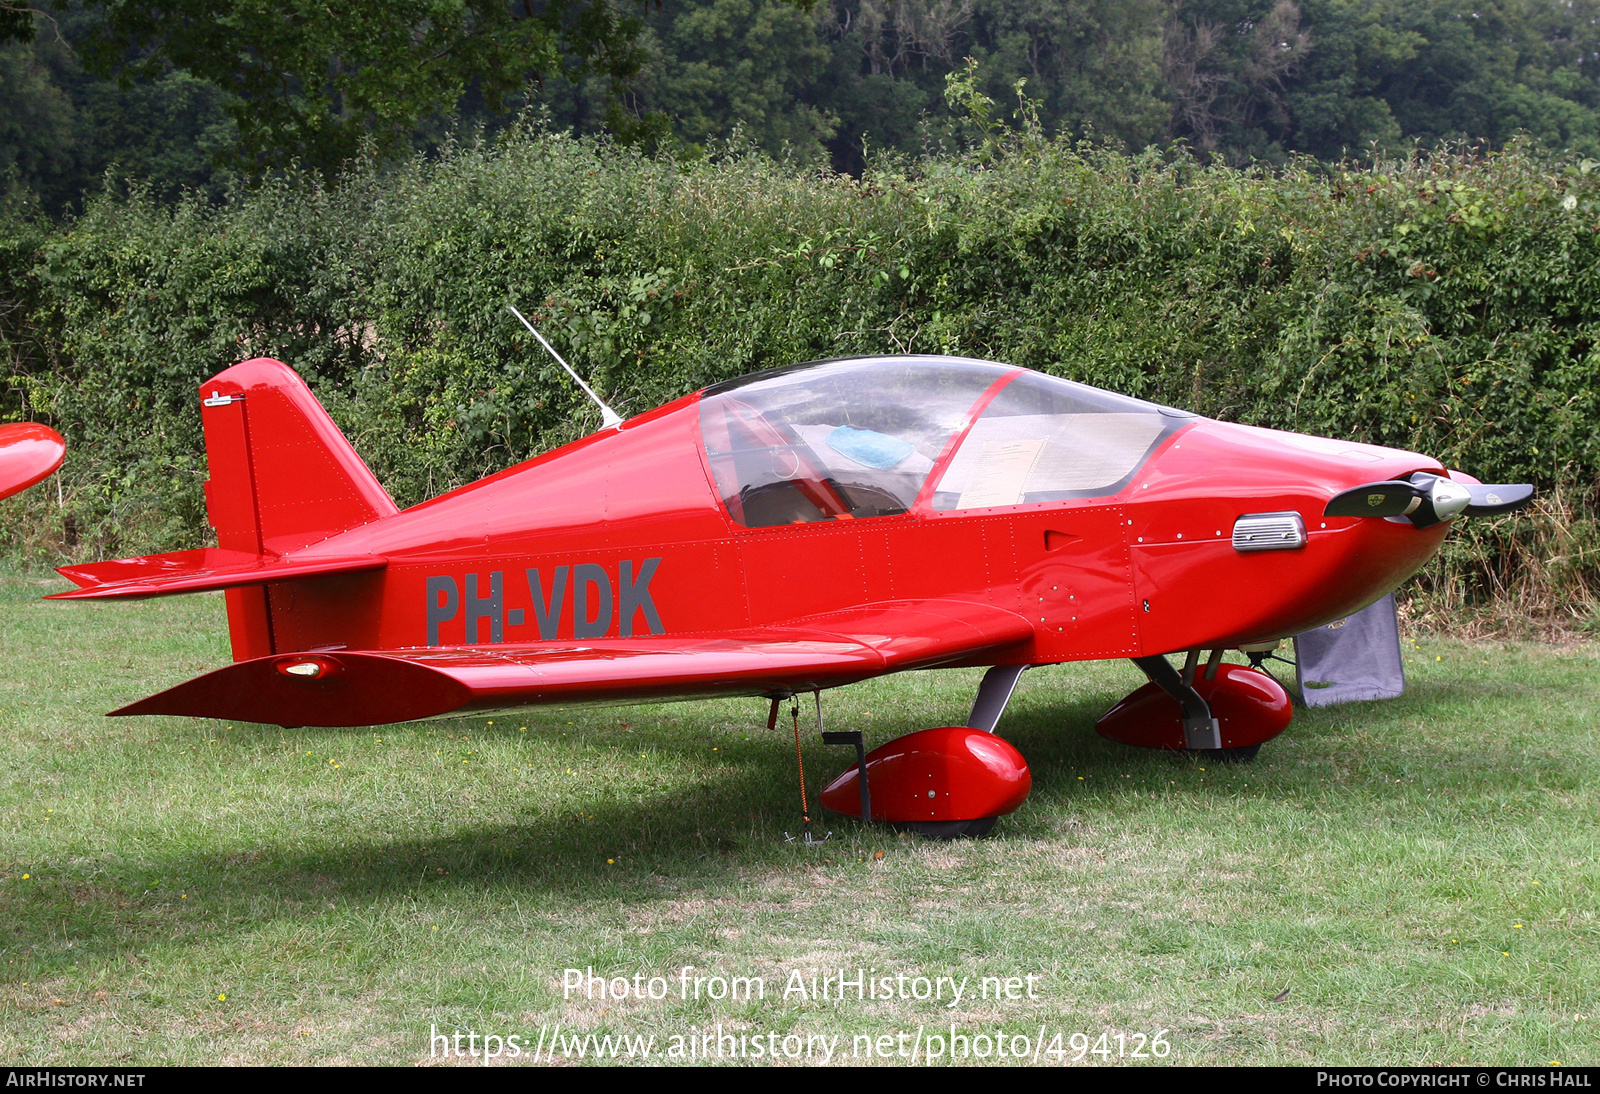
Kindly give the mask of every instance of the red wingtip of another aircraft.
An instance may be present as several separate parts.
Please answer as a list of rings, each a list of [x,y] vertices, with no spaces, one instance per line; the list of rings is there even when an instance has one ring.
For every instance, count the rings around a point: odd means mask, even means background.
[[[37,423],[23,422],[0,426],[0,498],[11,496],[41,481],[56,471],[63,461],[66,449],[65,440],[50,427]]]

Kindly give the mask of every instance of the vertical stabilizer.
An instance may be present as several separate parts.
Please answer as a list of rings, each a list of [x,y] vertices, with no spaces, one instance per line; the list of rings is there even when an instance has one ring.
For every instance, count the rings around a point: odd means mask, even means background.
[[[221,548],[275,557],[398,512],[395,504],[297,374],[282,362],[262,357],[233,366],[201,385],[200,395],[210,477],[206,485],[207,511]],[[230,589],[226,595],[235,660],[275,653],[267,587]]]

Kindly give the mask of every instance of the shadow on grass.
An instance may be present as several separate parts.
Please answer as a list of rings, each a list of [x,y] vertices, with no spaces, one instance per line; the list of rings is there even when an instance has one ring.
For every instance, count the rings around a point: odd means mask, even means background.
[[[302,840],[198,836],[208,847],[174,853],[66,857],[26,888],[8,886],[0,897],[5,946],[62,960],[92,955],[112,957],[175,941],[213,942],[298,915],[318,915],[330,905],[383,905],[410,898],[458,903],[463,893],[562,906],[589,899],[628,903],[682,898],[686,887],[708,896],[727,892],[762,874],[782,874],[871,858],[875,850],[921,844],[920,839],[829,813],[817,806],[816,791],[850,764],[849,749],[821,747],[812,733],[807,739],[806,758],[814,831],[835,833],[822,848],[784,842],[784,833],[800,834],[799,797],[791,739],[782,733],[724,745],[725,765],[699,775],[680,791],[587,805],[582,812],[528,808],[520,817],[473,824],[457,824],[435,835],[397,831],[391,840],[365,834],[335,845],[322,831]],[[1150,757],[1095,737],[1091,724],[1110,699],[1061,703],[1022,714],[1002,727],[1031,760],[1036,799],[1053,803],[1083,771],[1150,767]],[[682,731],[620,735],[599,727],[572,731],[573,746],[635,754],[645,744],[666,763],[706,760],[697,738]],[[1022,824],[1003,822],[992,840],[1032,840]],[[920,727],[892,723],[875,727],[873,744]],[[361,730],[300,731],[325,742]],[[206,912],[187,905],[183,893],[206,893]]]
[[[496,805],[496,818],[475,823],[420,818],[418,828],[450,826],[445,831],[394,831],[391,838],[356,835],[342,841],[324,829],[300,839],[199,836],[200,848],[161,854],[66,855],[32,886],[0,889],[0,935],[6,946],[51,965],[92,955],[115,959],[164,943],[214,943],[259,932],[274,923],[322,914],[330,905],[392,907],[408,902],[461,909],[481,895],[500,905],[569,909],[594,903],[633,904],[730,894],[764,875],[794,875],[821,865],[846,866],[900,842],[894,831],[828,814],[816,805],[816,791],[851,762],[849,749],[824,747],[808,733],[806,759],[815,829],[835,833],[823,848],[803,848],[782,839],[801,830],[792,740],[782,731],[729,741],[724,723],[760,724],[744,707],[733,720],[700,709],[622,737],[613,726],[590,723],[567,730],[564,745],[632,757],[645,745],[666,763],[698,771],[678,789],[589,804],[577,810]],[[1119,689],[1072,699],[1042,691],[1022,696],[1001,724],[1001,732],[1027,756],[1034,780],[1032,799],[1014,821],[1002,821],[991,841],[1028,843],[1059,838],[1051,818],[1085,810],[1115,813],[1120,792],[1152,790],[1219,801],[1241,793],[1220,779],[1205,784],[1173,778],[1201,762],[1192,757],[1131,748],[1096,736],[1093,721],[1121,696]],[[1357,746],[1369,749],[1357,763],[1393,762],[1416,744],[1405,735],[1418,719],[1460,700],[1445,685],[1422,685],[1400,703],[1297,713],[1287,736],[1264,749],[1250,792],[1326,811],[1326,785],[1310,768]],[[872,725],[870,746],[933,723],[924,715],[905,711]],[[297,730],[309,740],[332,742],[363,730]],[[181,903],[180,890],[206,892],[205,911]],[[716,768],[704,768],[711,736],[724,746]],[[844,729],[852,721],[846,706],[829,726]],[[473,726],[474,737],[502,734]]]

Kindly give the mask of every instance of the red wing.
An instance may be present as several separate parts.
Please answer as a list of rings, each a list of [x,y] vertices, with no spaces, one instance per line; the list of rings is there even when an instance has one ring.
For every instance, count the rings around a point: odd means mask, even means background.
[[[461,712],[553,703],[631,702],[713,696],[781,694],[836,686],[903,669],[931,667],[1008,647],[1032,637],[1032,626],[1016,614],[984,604],[940,600],[886,603],[743,632],[714,636],[670,636],[458,648],[280,654],[237,663],[194,679],[112,713],[198,716],[291,725],[348,726],[382,724]]]

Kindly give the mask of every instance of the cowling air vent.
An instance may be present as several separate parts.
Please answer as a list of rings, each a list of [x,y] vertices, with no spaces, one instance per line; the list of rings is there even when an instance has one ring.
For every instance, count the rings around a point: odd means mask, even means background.
[[[1306,545],[1307,535],[1302,517],[1297,511],[1242,515],[1236,520],[1232,533],[1232,547],[1241,552],[1250,552],[1299,549]]]

